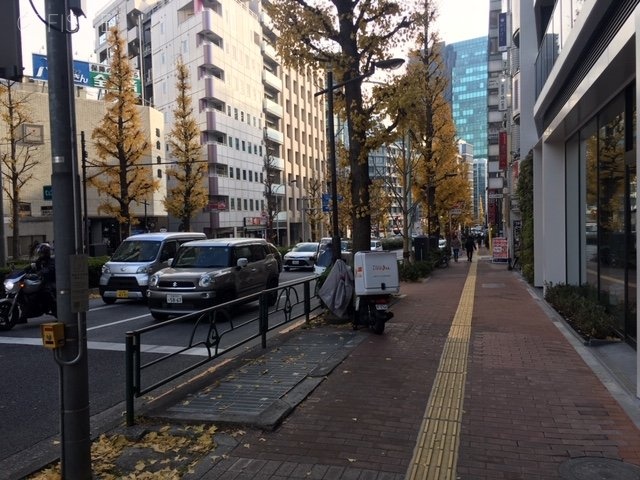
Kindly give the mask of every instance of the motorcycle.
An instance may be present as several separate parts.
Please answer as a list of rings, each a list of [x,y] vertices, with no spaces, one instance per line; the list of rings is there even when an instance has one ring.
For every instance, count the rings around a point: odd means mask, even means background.
[[[356,297],[356,304],[353,328],[356,329],[361,325],[369,327],[372,332],[376,334],[383,334],[386,322],[393,317],[393,313],[389,311],[392,294],[380,294],[378,295],[365,295]]]
[[[357,252],[354,257],[355,297],[355,313],[352,327],[356,330],[360,324],[369,327],[372,332],[381,335],[384,331],[386,322],[394,316],[389,310],[393,296],[399,292],[399,277],[396,253],[390,252],[381,252],[372,251],[368,252]]]
[[[57,317],[57,308],[55,297],[43,287],[43,280],[41,276],[33,272],[33,268],[28,268],[10,273],[4,280],[5,298],[0,300],[0,331],[6,331],[12,329],[16,324],[26,323],[29,318],[33,318],[48,314]]]

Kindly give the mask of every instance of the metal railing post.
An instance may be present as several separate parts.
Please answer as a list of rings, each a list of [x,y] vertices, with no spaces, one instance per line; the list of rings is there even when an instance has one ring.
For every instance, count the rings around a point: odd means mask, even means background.
[[[133,370],[134,366],[134,361],[133,357],[134,353],[134,334],[131,332],[127,332],[125,342],[125,364],[126,386],[125,398],[126,406],[126,422],[127,426],[132,426],[135,424],[134,419],[134,374]]]
[[[261,345],[264,350],[267,346],[268,317],[268,301],[269,293],[263,292],[260,297],[259,306],[259,331],[261,338]]]

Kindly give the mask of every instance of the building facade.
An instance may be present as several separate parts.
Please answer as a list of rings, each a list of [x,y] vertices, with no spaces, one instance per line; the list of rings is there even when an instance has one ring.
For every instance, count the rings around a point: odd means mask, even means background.
[[[487,58],[488,38],[485,36],[446,45],[443,51],[443,56],[450,74],[450,100],[452,108],[452,114],[458,138],[467,144],[472,145],[474,178],[473,205],[474,217],[479,218],[480,204],[486,205],[486,171],[487,149],[487,79]]]
[[[11,249],[13,230],[10,222],[5,222],[5,245],[8,257],[13,258],[28,255],[34,242],[53,241],[52,202],[55,193],[51,188],[52,169],[48,90],[46,82],[26,78],[22,83],[14,83],[12,87],[14,101],[27,100],[26,108],[32,120],[19,130],[29,129],[29,134],[19,138],[16,147],[17,156],[29,155],[34,166],[23,174],[22,178],[32,177],[22,186],[20,193],[20,216],[19,253]],[[87,246],[92,246],[99,252],[107,253],[106,247],[113,247],[118,235],[115,220],[104,215],[98,209],[100,202],[106,200],[95,189],[82,180],[91,176],[91,161],[95,156],[91,135],[106,113],[106,107],[104,101],[88,98],[85,89],[78,87],[75,91],[76,130],[79,138],[76,139],[78,164],[77,169],[79,179],[77,197],[86,200],[76,206],[83,219]],[[139,106],[139,112],[142,130],[147,132],[147,141],[152,147],[139,163],[146,165],[150,176],[164,177],[164,118],[160,112],[152,108]],[[145,225],[154,229],[167,228],[167,219],[162,200],[166,194],[164,183],[159,190],[148,197],[146,205],[133,203],[131,209],[140,226]],[[87,155],[87,168],[83,170],[81,136],[84,135]],[[11,211],[9,199],[5,194],[3,200],[5,213]],[[9,154],[9,145],[4,143],[0,150],[0,155]],[[5,139],[7,134],[3,125],[0,134]],[[86,204],[86,216],[84,210]]]
[[[532,152],[534,172],[535,285],[542,286],[551,283],[589,284],[616,317],[616,328],[631,345],[636,345],[638,316],[637,311],[637,249],[636,226],[638,222],[637,200],[638,190],[637,177],[638,159],[636,141],[638,135],[636,78],[640,65],[637,49],[640,30],[640,8],[638,0],[602,1],[563,0],[530,2],[520,1],[514,32],[520,46],[521,122],[520,144],[523,155]]]
[[[176,95],[175,86],[176,63],[179,57],[189,68],[194,108],[201,134],[203,158],[210,165],[205,187],[209,194],[209,206],[192,221],[193,228],[212,237],[239,236],[264,236],[275,230],[274,240],[287,246],[302,237],[305,204],[310,178],[323,178],[325,170],[324,100],[313,95],[324,84],[321,73],[306,71],[297,72],[282,67],[274,50],[275,32],[259,0],[219,2],[208,0],[176,0],[157,2],[150,1],[116,0],[100,12],[93,24],[96,30],[96,50],[99,61],[109,62],[105,32],[114,25],[126,34],[130,55],[140,70],[143,81],[143,99],[163,113],[168,131],[171,127]],[[270,211],[267,196],[276,196],[275,211]],[[178,229],[177,220],[170,219],[170,228]]]

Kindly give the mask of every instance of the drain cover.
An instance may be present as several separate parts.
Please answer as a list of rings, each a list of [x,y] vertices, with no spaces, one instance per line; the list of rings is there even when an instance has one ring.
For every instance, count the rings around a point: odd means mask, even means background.
[[[562,479],[571,480],[640,480],[640,467],[617,460],[599,457],[580,457],[563,462],[558,469]]]

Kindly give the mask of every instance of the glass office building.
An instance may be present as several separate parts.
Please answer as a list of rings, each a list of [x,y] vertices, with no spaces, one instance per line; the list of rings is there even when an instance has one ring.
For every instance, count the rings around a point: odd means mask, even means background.
[[[478,216],[481,197],[484,208],[486,205],[484,198],[486,188],[486,173],[487,145],[487,50],[488,40],[486,36],[445,45],[443,54],[446,65],[450,73],[450,84],[449,97],[452,107],[452,114],[458,137],[473,146],[474,156],[474,215]]]

